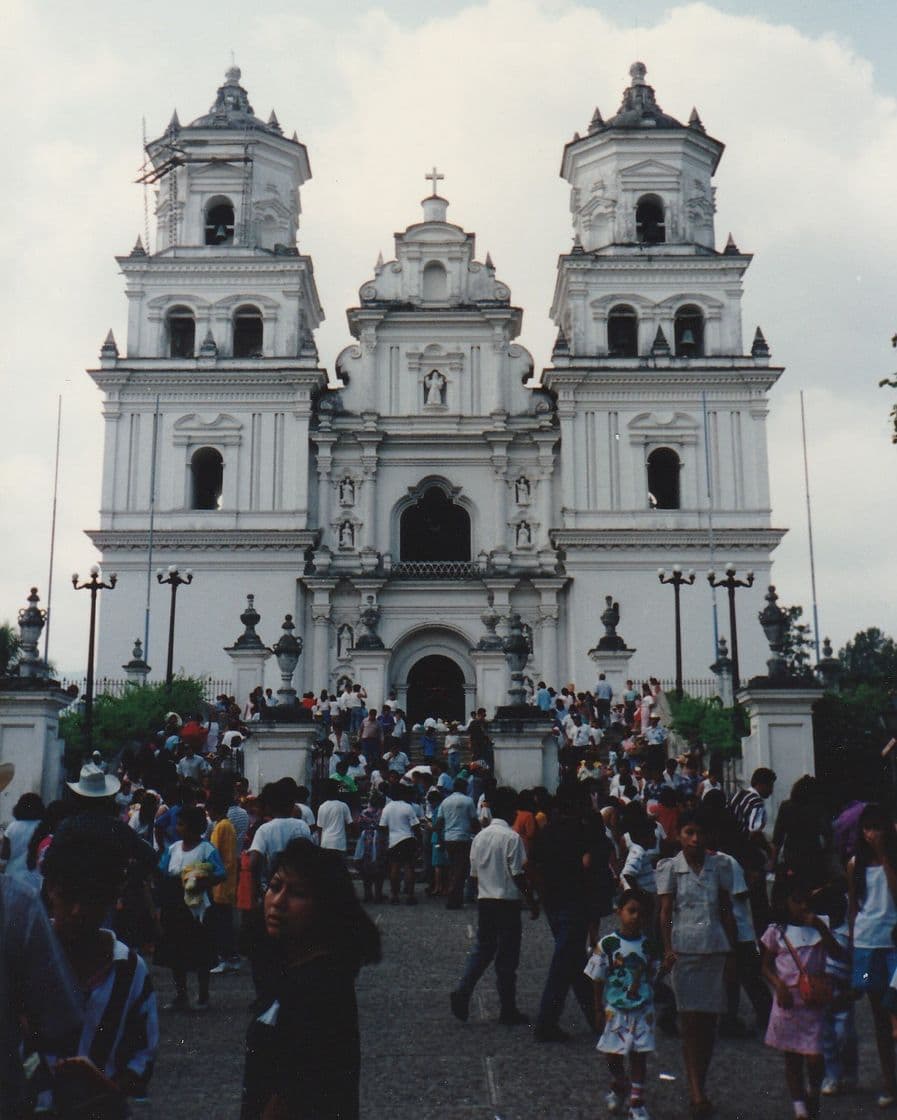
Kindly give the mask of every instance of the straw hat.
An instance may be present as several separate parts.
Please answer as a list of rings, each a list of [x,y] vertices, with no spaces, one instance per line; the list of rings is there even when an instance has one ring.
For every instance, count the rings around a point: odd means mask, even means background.
[[[82,766],[78,782],[66,782],[68,788],[81,797],[94,798],[112,796],[118,792],[121,784],[118,778],[105,774],[93,761]]]

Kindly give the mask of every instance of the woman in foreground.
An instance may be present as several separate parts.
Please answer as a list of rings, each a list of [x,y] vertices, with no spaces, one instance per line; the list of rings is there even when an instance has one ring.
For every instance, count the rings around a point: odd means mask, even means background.
[[[380,934],[361,906],[339,853],[297,839],[289,843],[278,859],[263,901],[266,933],[280,959],[281,969],[274,1000],[251,1022],[247,1036],[241,1120],[358,1120],[359,1110],[360,1049],[355,984],[360,967],[380,960]]]

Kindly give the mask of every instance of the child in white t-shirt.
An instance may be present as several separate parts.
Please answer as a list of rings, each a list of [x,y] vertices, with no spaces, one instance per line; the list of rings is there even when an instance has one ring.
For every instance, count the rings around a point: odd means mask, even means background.
[[[600,938],[583,971],[594,983],[596,1022],[605,1024],[596,1050],[606,1055],[612,1079],[611,1088],[605,1099],[608,1113],[621,1113],[626,1105],[627,1089],[629,1097],[628,1120],[649,1120],[643,1097],[647,1065],[647,1054],[655,1049],[653,987],[659,971],[660,951],[645,937],[646,911],[644,896],[639,890],[624,890],[617,902],[617,930]],[[629,1055],[629,1078],[627,1082],[626,1059]]]

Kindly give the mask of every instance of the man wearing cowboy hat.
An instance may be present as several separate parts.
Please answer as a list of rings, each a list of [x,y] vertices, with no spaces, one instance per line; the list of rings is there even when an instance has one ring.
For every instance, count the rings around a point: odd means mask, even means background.
[[[67,965],[39,896],[27,885],[5,875],[0,877],[0,1117],[18,1116],[23,1105],[24,1075],[19,1057],[20,1041],[20,1020],[24,1019],[39,1051],[64,1057],[76,1054],[80,1038],[82,1018]],[[0,792],[12,782],[15,771],[12,763],[1,763],[0,768]]]

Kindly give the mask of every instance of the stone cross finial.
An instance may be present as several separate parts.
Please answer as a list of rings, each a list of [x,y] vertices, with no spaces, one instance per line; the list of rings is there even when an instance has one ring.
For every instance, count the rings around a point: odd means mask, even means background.
[[[431,172],[424,176],[425,179],[432,181],[432,197],[437,197],[437,182],[445,179],[445,175],[438,172],[436,166],[434,166]]]

